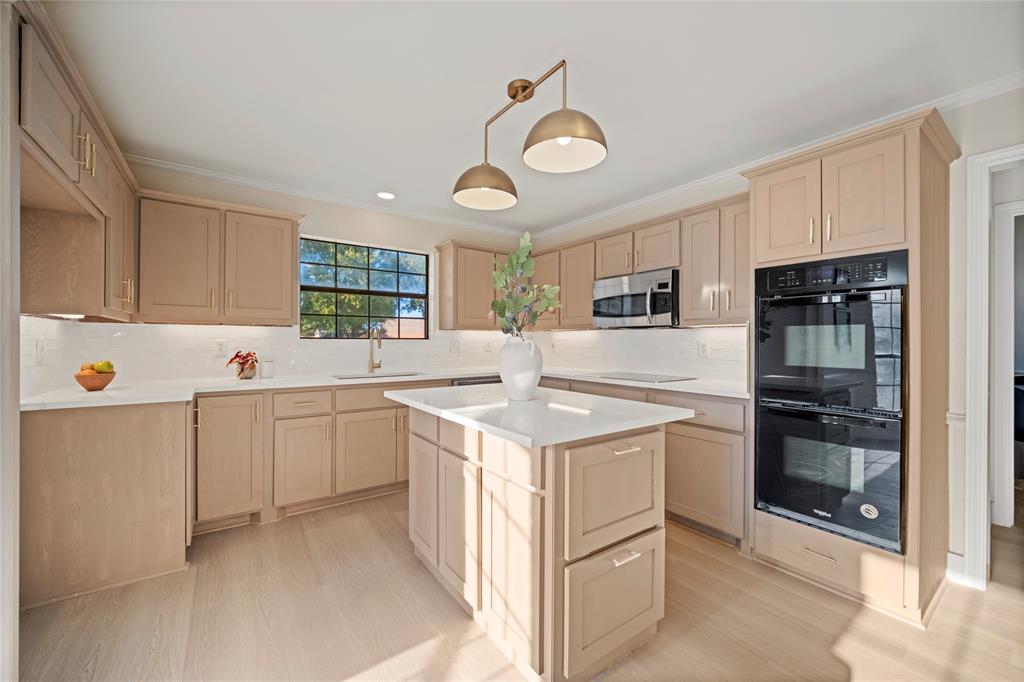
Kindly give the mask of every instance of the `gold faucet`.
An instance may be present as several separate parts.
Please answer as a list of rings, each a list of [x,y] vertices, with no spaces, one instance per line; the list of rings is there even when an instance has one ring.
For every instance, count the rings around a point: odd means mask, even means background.
[[[382,361],[375,361],[374,356],[374,342],[376,339],[377,348],[381,350],[382,344],[379,327],[373,327],[370,332],[369,339],[370,343],[369,352],[368,371],[372,374],[376,369],[380,369],[382,366]]]

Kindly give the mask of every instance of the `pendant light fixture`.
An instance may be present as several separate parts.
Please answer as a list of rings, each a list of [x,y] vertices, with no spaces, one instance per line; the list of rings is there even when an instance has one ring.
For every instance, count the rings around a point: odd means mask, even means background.
[[[507,91],[511,101],[486,122],[484,128],[484,162],[465,171],[455,184],[453,199],[462,206],[482,210],[498,210],[513,207],[518,199],[514,183],[505,172],[488,162],[488,127],[515,105],[531,99],[537,87],[561,69],[563,75],[562,88],[562,108],[545,115],[530,130],[523,147],[523,161],[533,169],[551,173],[568,173],[584,170],[600,163],[607,156],[607,146],[603,132],[596,122],[587,114],[567,107],[567,66],[563,59],[534,82],[524,79],[516,79],[509,83]]]

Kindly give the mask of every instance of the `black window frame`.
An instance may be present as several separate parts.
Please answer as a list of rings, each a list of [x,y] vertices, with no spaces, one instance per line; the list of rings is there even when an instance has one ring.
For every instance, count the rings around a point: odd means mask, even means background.
[[[368,339],[374,327],[371,319],[394,319],[399,323],[398,336],[381,336],[386,340],[425,341],[430,339],[430,259],[428,254],[422,252],[332,240],[323,238],[300,236],[297,273],[299,288],[299,339],[304,340],[363,340]],[[315,292],[363,296],[367,297],[367,315],[344,315],[340,313],[337,296],[335,300],[335,309],[333,315],[320,315],[302,312],[302,292]],[[302,283],[302,265],[328,266],[335,269],[335,286],[322,286]],[[334,318],[334,336],[302,336],[302,315]],[[332,264],[302,260],[302,242],[316,242],[333,245],[335,256]],[[366,272],[366,288],[340,287],[336,281],[339,268],[349,268]],[[371,314],[370,296],[395,298],[399,313],[393,317],[375,316]],[[337,253],[342,246],[366,250],[367,258],[365,267],[338,263]],[[339,318],[366,319],[366,334],[361,336],[339,336]],[[396,290],[372,289],[369,283],[373,272],[394,273],[396,277]],[[424,294],[400,291],[400,274],[407,274],[424,277]],[[370,260],[372,251],[395,253],[395,270],[372,268]],[[423,300],[423,317],[401,316],[401,305],[396,301],[403,299]],[[424,257],[424,273],[402,271],[401,266],[401,254]],[[420,337],[400,337],[402,320],[422,320],[424,335]]]

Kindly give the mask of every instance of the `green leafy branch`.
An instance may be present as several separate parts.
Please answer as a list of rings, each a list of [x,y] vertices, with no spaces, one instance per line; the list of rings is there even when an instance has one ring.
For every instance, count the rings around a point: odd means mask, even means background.
[[[492,301],[491,310],[494,317],[499,323],[503,332],[521,338],[524,330],[535,325],[542,313],[561,308],[558,298],[560,287],[556,285],[538,285],[529,283],[529,279],[535,274],[535,259],[531,257],[532,243],[530,234],[526,231],[521,239],[518,248],[507,256],[505,261],[499,258],[495,258],[495,269],[493,273],[493,284],[496,291],[500,292],[499,297]]]

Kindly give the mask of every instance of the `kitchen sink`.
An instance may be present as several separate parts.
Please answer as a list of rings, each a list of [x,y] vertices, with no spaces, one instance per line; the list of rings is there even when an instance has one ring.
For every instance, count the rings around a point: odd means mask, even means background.
[[[342,380],[351,379],[362,379],[385,378],[405,377],[422,375],[424,373],[412,371],[378,371],[371,373],[368,372],[338,375],[333,375],[334,378]]]

